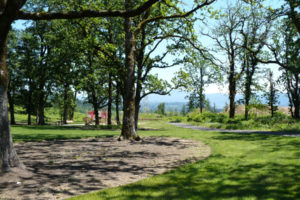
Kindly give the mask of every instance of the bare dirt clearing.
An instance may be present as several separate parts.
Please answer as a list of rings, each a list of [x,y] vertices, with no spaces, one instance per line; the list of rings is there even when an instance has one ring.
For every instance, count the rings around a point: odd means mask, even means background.
[[[192,161],[203,159],[210,155],[210,147],[198,141],[174,138],[162,137],[144,137],[142,142],[118,141],[116,137],[102,137],[100,138],[81,139],[20,143],[15,145],[19,156],[27,167],[26,171],[14,169],[9,173],[4,175],[0,173],[0,199],[61,199],[109,187],[131,183],[150,176],[164,172],[170,169]]]

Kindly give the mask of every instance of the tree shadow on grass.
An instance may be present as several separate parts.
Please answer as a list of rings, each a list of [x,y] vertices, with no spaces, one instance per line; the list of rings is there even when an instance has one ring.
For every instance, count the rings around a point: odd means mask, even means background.
[[[105,199],[106,195],[110,197],[106,199],[116,199],[121,200],[129,199],[133,200],[152,199],[196,199],[194,200],[203,199],[241,199],[245,198],[258,199],[300,199],[300,164],[292,166],[274,163],[269,163],[265,165],[257,164],[230,166],[225,167],[217,162],[211,162],[210,165],[206,165],[198,168],[197,165],[190,165],[165,174],[159,177],[157,183],[149,182],[143,183],[141,182],[125,186],[120,189],[120,193],[111,197],[110,191],[101,191],[97,194],[100,199]],[[218,160],[212,156],[209,160]],[[199,161],[198,166],[204,163]]]
[[[240,133],[235,133],[221,132],[221,135],[220,135],[213,137],[212,138],[212,139],[219,140],[234,140],[251,141],[266,140],[271,138],[274,137],[278,137],[278,136],[263,134],[258,134]]]

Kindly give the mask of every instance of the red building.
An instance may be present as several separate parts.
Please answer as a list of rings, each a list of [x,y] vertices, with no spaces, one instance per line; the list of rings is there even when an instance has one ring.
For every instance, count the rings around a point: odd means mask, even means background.
[[[104,121],[101,121],[104,119],[105,124],[107,124],[107,114],[106,110],[102,110],[98,112],[99,114],[99,119],[100,123]],[[88,111],[87,114],[88,118],[89,116],[94,122],[95,120],[95,111]]]

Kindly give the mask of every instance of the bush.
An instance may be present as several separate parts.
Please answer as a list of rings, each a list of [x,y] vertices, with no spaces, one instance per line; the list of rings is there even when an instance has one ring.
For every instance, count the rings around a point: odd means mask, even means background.
[[[241,119],[234,119],[228,118],[228,120],[227,118],[225,122],[224,120],[224,123],[231,124],[237,124],[241,123],[240,120]]]
[[[184,117],[178,116],[173,116],[175,117],[170,117],[169,120],[170,122],[177,123],[184,121]]]
[[[208,112],[199,113],[197,112],[192,112],[187,115],[187,121],[201,122],[202,123],[208,122],[212,122],[225,123],[223,122],[227,121],[228,117],[224,114]]]

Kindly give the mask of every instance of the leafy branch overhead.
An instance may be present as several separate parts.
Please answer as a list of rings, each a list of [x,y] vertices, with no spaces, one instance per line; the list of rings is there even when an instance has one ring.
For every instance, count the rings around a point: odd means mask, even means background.
[[[31,20],[41,20],[62,19],[76,19],[88,17],[132,17],[140,15],[146,10],[148,9],[156,3],[160,1],[158,0],[149,0],[145,2],[145,3],[134,9],[126,10],[99,10],[101,11],[93,10],[70,11],[50,12],[33,12],[19,11],[17,14],[16,19]],[[22,0],[25,2],[22,5],[27,1]]]

